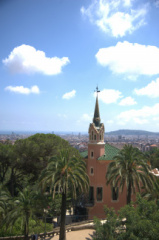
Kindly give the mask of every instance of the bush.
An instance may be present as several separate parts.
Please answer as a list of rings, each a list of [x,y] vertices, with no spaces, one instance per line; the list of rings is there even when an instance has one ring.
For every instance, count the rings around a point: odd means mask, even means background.
[[[96,231],[95,235],[94,240],[102,240],[107,239],[112,240],[116,239],[117,240],[141,240],[139,239],[146,240],[159,240],[159,204],[152,201],[150,202],[138,196],[135,204],[136,208],[131,202],[131,204],[124,207],[118,212],[118,217],[111,208],[108,212],[108,208],[105,209],[107,209],[106,216],[107,216],[106,221],[102,226],[101,222],[99,220],[95,219],[95,227]]]
[[[14,236],[23,235],[23,234],[22,230],[23,231],[21,227],[21,219],[18,219],[15,223],[13,227],[8,229],[7,230],[5,224],[0,230],[0,237]],[[37,233],[37,234],[45,232],[45,223],[41,220],[36,221],[34,220],[30,220],[29,223],[29,235],[34,234],[32,233]],[[53,224],[46,223],[46,232],[49,232],[53,230]]]

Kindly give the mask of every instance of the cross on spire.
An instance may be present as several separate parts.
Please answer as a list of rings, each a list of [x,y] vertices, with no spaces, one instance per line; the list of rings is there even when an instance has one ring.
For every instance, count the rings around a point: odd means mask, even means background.
[[[97,93],[97,94],[101,91],[97,89],[99,88],[98,87],[97,85],[95,93],[96,91]]]

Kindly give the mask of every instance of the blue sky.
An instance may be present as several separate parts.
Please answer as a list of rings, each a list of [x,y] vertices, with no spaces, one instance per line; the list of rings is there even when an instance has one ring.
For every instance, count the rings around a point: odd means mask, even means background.
[[[97,84],[100,90],[99,100],[101,120],[105,125],[105,132],[121,129],[139,129],[159,132],[159,0],[150,0],[72,0],[0,0],[0,106],[0,130],[19,131],[61,131],[86,132],[93,117],[95,102],[95,91]]]

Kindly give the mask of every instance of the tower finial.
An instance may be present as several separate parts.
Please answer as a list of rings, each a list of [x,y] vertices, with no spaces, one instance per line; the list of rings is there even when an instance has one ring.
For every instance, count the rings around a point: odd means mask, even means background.
[[[96,100],[95,108],[93,121],[96,127],[99,127],[100,123],[100,118],[99,109],[98,98],[98,94],[100,91],[98,89],[98,85],[97,85],[95,93],[96,92],[97,93]]]
[[[97,84],[96,91],[94,91],[98,94],[99,91],[100,93],[100,90],[98,90],[98,86]]]

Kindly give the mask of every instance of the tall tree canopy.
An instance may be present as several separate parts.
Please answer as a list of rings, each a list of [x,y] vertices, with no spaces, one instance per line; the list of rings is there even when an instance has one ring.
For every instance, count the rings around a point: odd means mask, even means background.
[[[76,196],[76,187],[82,191],[86,190],[88,184],[88,180],[85,169],[85,164],[80,157],[79,151],[71,147],[67,141],[53,134],[36,134],[26,139],[17,140],[14,145],[8,144],[6,145],[0,144],[0,179],[4,186],[8,189],[11,194],[9,198],[6,198],[6,194],[0,194],[0,224],[4,223],[4,218],[6,223],[3,228],[11,226],[16,226],[17,222],[17,219],[21,218],[23,223],[23,231],[27,237],[28,234],[29,218],[34,215],[42,216],[43,210],[51,206],[49,212],[53,211],[57,205],[57,198],[61,200],[62,196],[68,196],[67,193],[72,191]],[[56,201],[52,201],[51,195],[46,195],[36,189],[40,190],[39,186],[35,185],[39,183],[39,177],[43,170],[43,176],[48,173],[50,180],[45,178],[44,183],[52,190],[52,184],[56,183],[60,192],[60,195],[56,196]],[[56,178],[51,180],[51,175],[52,173],[54,176],[54,170],[56,173]],[[65,198],[63,198],[63,206],[65,203]],[[57,179],[60,175],[61,182]],[[61,212],[65,213],[65,212],[63,207]],[[40,208],[42,211],[38,212]],[[62,148],[63,150],[59,155]],[[67,171],[67,177],[65,176]]]
[[[70,146],[68,142],[60,137],[53,134],[44,134],[40,133],[42,134],[36,134],[26,139],[22,139],[15,142],[15,151],[17,155],[18,160],[20,169],[23,171],[23,174],[28,175],[32,175],[32,180],[37,180],[41,171],[47,166],[48,160],[51,157],[56,155],[59,150],[60,149],[65,148],[69,148]],[[77,152],[73,154],[79,154]]]
[[[53,198],[57,190],[62,195],[61,216],[60,235],[59,239],[61,240],[65,240],[65,227],[66,205],[66,198],[68,194],[68,192],[72,192],[73,197],[76,197],[76,193],[78,188],[78,192],[83,192],[87,191],[89,186],[89,182],[88,177],[86,173],[86,166],[84,161],[80,158],[73,156],[70,150],[64,149],[65,150],[61,150],[57,156],[50,159],[48,164],[46,168],[42,173],[40,179],[40,180],[42,184],[45,189],[49,186],[50,190],[53,191]]]
[[[127,203],[128,205],[131,201],[131,194],[136,192],[136,190],[140,191],[141,187],[144,186],[150,186],[152,183],[152,174],[150,174],[150,167],[143,158],[143,156],[141,152],[136,148],[135,148],[131,145],[125,145],[123,149],[119,152],[119,154],[114,157],[114,161],[111,162],[108,167],[106,175],[107,183],[108,184],[110,184],[115,187],[119,186],[119,187],[122,192],[125,186],[127,190]]]

